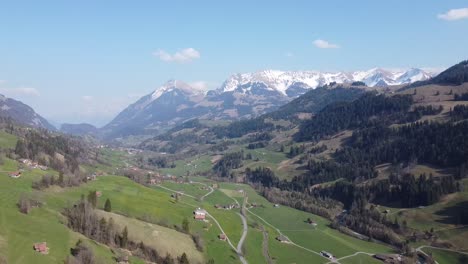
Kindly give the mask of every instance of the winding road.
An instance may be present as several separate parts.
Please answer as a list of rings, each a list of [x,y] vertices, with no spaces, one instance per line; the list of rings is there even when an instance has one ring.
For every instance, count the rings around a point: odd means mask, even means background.
[[[244,215],[238,213],[241,218],[243,226],[243,232],[238,244],[236,248],[232,243],[224,230],[216,218],[207,212],[206,212],[208,217],[210,217],[215,223],[218,227],[222,233],[226,235],[226,239],[229,245],[237,254],[242,264],[248,264],[247,260],[244,258],[242,250],[242,246],[244,242],[247,235],[248,226],[247,225],[247,221]],[[200,198],[201,200],[212,193],[213,193],[214,189],[211,187],[206,185],[206,184],[198,182],[192,182],[194,183],[201,184],[206,186],[210,188],[210,192],[209,192]],[[157,187],[173,192],[177,192],[177,191],[160,185],[156,185]],[[182,193],[183,196],[186,196],[194,199],[198,199],[197,198],[193,196],[188,194]],[[184,202],[180,202],[182,203],[193,207],[197,207],[197,206]],[[232,200],[235,200],[238,205],[239,203],[234,199]],[[245,204],[242,205],[245,206]]]

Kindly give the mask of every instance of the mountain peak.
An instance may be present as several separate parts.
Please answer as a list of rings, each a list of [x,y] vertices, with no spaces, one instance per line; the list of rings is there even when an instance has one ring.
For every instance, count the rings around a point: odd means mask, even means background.
[[[193,95],[200,94],[204,92],[200,89],[195,88],[188,84],[184,82],[179,80],[178,80],[173,79],[169,80],[164,84],[158,88],[152,93],[151,98],[152,100],[156,100],[164,94],[173,91],[177,90],[189,95]]]

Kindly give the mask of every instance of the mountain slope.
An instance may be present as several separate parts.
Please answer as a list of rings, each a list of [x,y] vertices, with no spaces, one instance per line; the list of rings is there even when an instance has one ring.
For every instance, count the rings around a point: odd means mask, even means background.
[[[56,130],[56,128],[50,124],[47,120],[38,114],[29,106],[19,101],[9,98],[5,97],[4,95],[0,95],[0,116],[8,117],[21,124],[22,124],[38,128],[45,128],[49,130]]]
[[[438,75],[430,79],[416,82],[408,86],[408,88],[421,86],[426,85],[434,84],[445,85],[460,85],[463,83],[468,82],[468,60],[465,60],[449,68],[442,72]]]

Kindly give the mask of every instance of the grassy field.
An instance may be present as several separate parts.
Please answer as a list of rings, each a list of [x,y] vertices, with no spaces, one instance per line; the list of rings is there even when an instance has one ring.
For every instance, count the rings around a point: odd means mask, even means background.
[[[0,130],[0,148],[3,148],[8,149],[6,148],[14,149],[16,145],[17,139],[17,137],[6,132],[2,130]]]
[[[113,218],[117,226],[119,226],[121,230],[127,225],[129,233],[129,238],[134,241],[141,241],[150,246],[157,249],[159,253],[165,255],[169,253],[173,256],[180,256],[185,252],[193,262],[198,263],[202,263],[204,258],[201,252],[197,251],[190,236],[169,228],[154,224],[123,216],[118,214],[105,212],[100,210],[98,215],[107,219]]]
[[[230,249],[226,242],[219,241],[217,237],[220,233],[219,229],[211,221],[206,223],[193,220],[192,213],[197,206],[205,207],[210,213],[216,217],[221,224],[233,243],[237,243],[240,238],[241,232],[241,223],[238,215],[230,211],[214,209],[212,204],[206,201],[200,203],[193,199],[188,197],[181,197],[179,202],[175,202],[170,196],[171,192],[157,187],[149,188],[135,183],[126,178],[117,176],[103,176],[94,181],[79,187],[62,189],[58,188],[50,192],[46,193],[46,199],[49,206],[57,210],[70,205],[79,198],[82,194],[86,194],[90,191],[98,190],[102,192],[102,196],[99,198],[98,207],[103,208],[105,199],[110,199],[112,203],[113,212],[128,216],[125,221],[137,221],[133,218],[143,219],[171,227],[178,225],[180,226],[184,218],[188,219],[193,233],[199,233],[203,238],[206,251],[203,255],[205,259],[213,258],[218,263],[238,263],[238,258],[234,252]],[[184,240],[175,239],[178,237],[170,236],[173,240],[168,240],[167,244],[176,243],[184,243]],[[191,240],[185,241],[190,244],[193,251],[195,245]],[[179,252],[177,250],[170,253],[174,256]],[[197,256],[191,260],[197,264]],[[219,190],[217,195],[223,195]],[[190,245],[185,245],[181,248],[186,248]]]
[[[261,206],[249,210],[259,216],[278,229],[296,243],[309,249],[319,252],[323,250],[330,252],[339,258],[360,251],[375,253],[385,253],[393,251],[390,248],[377,244],[364,241],[347,236],[335,230],[328,227],[329,221],[321,217],[285,206],[275,207],[264,198],[257,194],[250,186],[227,183],[222,183],[221,187],[225,193],[233,195],[233,198],[240,198],[236,190],[242,189],[246,192],[249,198],[249,202],[255,202]],[[269,227],[270,237],[270,249],[273,257],[287,261],[293,261],[287,252],[283,252],[291,249],[291,247],[298,248],[293,246],[280,243],[274,239],[278,235],[277,231]],[[262,220],[252,214],[249,219],[263,225],[266,225]],[[307,218],[311,218],[319,224],[316,228],[306,223]],[[306,259],[316,256],[306,251],[302,250],[301,256],[307,255]],[[300,259],[294,259],[297,263],[301,263]]]
[[[183,160],[179,160],[175,162],[176,168],[168,168],[160,169],[161,174],[168,174],[178,176],[186,176],[188,171],[192,174],[198,173],[202,173],[208,171],[212,168],[211,157],[206,155],[197,157],[193,159]]]
[[[112,261],[112,254],[107,247],[97,244],[85,238],[79,234],[71,231],[63,224],[64,218],[56,211],[51,209],[46,205],[40,208],[35,208],[27,215],[20,213],[16,205],[21,195],[33,196],[42,201],[40,193],[36,193],[32,190],[31,185],[32,181],[36,179],[42,174],[47,173],[39,170],[25,171],[20,178],[16,179],[11,178],[4,172],[0,172],[0,202],[2,205],[0,212],[0,256],[2,256],[10,263],[42,263],[46,264],[53,263],[59,263],[63,261],[69,253],[69,249],[74,246],[78,239],[82,239],[93,249],[98,260],[102,263],[108,263]],[[39,254],[32,249],[33,242],[46,242],[50,250],[49,255],[43,255]],[[4,163],[0,168],[1,171],[11,171],[17,169],[17,162],[5,158]]]

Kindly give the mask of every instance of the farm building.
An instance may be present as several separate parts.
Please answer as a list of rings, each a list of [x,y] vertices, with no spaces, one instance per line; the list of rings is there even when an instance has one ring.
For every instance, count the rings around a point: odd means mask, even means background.
[[[96,197],[98,197],[98,198],[102,196],[102,192],[100,191],[96,191],[95,195],[96,193]]]
[[[41,253],[42,254],[48,254],[49,252],[49,248],[47,246],[46,242],[38,242],[40,243],[36,243],[33,245],[33,249],[37,252]]]
[[[279,207],[279,204],[274,204],[274,207],[277,208]]]
[[[308,218],[307,221],[307,223],[315,227],[316,225],[317,227],[317,223],[313,220],[310,218]]]
[[[16,171],[14,172],[10,172],[9,175],[11,178],[17,178],[21,177],[21,173],[22,174],[20,171]]]
[[[223,233],[219,235],[218,238],[223,241],[226,241],[227,240],[227,236]]]
[[[325,251],[321,251],[320,254],[325,257],[330,259],[334,259],[334,256],[330,253]]]
[[[207,212],[204,210],[200,208],[197,208],[194,212],[194,219],[199,220],[205,220]]]

